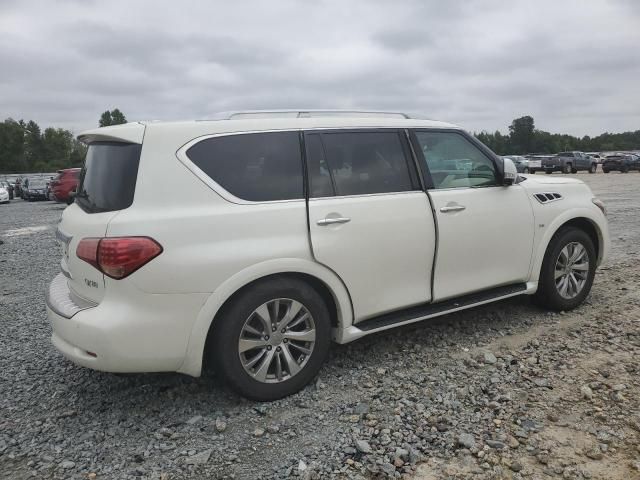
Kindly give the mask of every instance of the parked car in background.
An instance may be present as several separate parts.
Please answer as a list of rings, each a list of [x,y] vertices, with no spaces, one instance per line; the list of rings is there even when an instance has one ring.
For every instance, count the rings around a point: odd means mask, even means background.
[[[23,187],[23,194],[22,198],[27,201],[46,200],[48,199],[45,191],[46,187],[46,180],[43,178],[30,178],[28,182],[28,186]]]
[[[70,198],[70,193],[77,189],[79,177],[81,169],[79,168],[72,168],[68,169],[59,170],[57,176],[50,182],[50,190],[54,200],[61,202],[69,202]]]
[[[606,157],[602,164],[603,173],[608,173],[611,171],[618,171],[623,173],[627,173],[632,170],[640,170],[640,157],[633,154],[620,153],[618,154],[610,155]]]
[[[513,155],[502,156],[511,160],[516,167],[518,173],[530,174],[535,174],[536,169],[540,169],[541,164],[539,160],[531,160],[525,156]]]
[[[9,191],[7,187],[0,183],[0,203],[9,203],[10,201]]]
[[[273,400],[299,391],[318,374],[332,341],[346,343],[376,332],[522,294],[532,295],[547,308],[567,311],[580,305],[589,293],[598,266],[606,259],[610,244],[604,205],[583,182],[573,178],[520,177],[512,161],[500,158],[462,128],[442,122],[419,120],[400,113],[326,112],[292,112],[288,115],[242,112],[214,121],[133,123],[90,130],[78,137],[89,146],[75,202],[64,210],[56,235],[62,245],[61,273],[54,278],[45,297],[53,344],[65,357],[85,367],[114,372],[177,371],[198,377],[207,365],[243,395],[258,400]]]
[[[14,198],[14,187],[12,183],[8,181],[0,181],[0,187],[6,189],[9,195],[9,200],[15,199]]]
[[[543,160],[542,163],[543,170],[548,174],[558,171],[567,174],[572,173],[576,173],[579,171],[589,171],[589,173],[596,173],[597,167],[597,161],[596,161],[584,153],[579,151],[572,151],[568,152],[562,152],[552,157]]]
[[[603,162],[604,158],[604,156],[597,152],[587,152],[587,155],[591,157],[596,160],[597,163],[600,164]]]

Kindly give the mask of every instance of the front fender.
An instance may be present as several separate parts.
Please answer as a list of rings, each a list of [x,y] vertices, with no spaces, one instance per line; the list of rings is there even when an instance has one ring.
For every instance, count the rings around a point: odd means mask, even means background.
[[[604,262],[608,256],[611,246],[609,237],[607,220],[597,207],[587,208],[583,207],[570,209],[555,217],[545,228],[545,232],[538,243],[533,260],[530,281],[534,282],[538,281],[542,265],[547,248],[552,238],[559,229],[569,221],[577,219],[586,219],[594,226],[597,233],[600,247],[598,253],[598,266]]]
[[[333,334],[334,340],[340,343],[344,329],[353,324],[353,311],[350,297],[346,288],[338,276],[328,268],[318,263],[308,260],[296,258],[286,258],[282,259],[269,260],[249,267],[235,274],[218,287],[208,298],[201,309],[191,331],[184,362],[178,371],[193,376],[197,376],[201,374],[205,344],[210,327],[216,314],[225,302],[238,290],[254,281],[267,276],[282,273],[297,273],[310,275],[323,282],[332,293],[337,307],[338,325]]]

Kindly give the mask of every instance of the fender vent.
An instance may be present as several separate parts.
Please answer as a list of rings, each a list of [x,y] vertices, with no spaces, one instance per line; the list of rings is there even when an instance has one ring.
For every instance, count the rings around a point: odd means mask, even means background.
[[[560,200],[563,198],[561,194],[557,193],[548,193],[544,192],[546,193],[538,193],[534,194],[534,196],[539,202],[543,204],[548,203],[554,201]]]

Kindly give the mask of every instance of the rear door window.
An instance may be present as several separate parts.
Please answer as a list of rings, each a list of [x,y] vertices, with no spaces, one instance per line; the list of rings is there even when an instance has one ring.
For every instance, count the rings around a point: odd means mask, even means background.
[[[197,143],[189,148],[186,153],[189,159],[210,178],[234,196],[247,201],[269,201],[299,199],[304,198],[302,161],[299,136],[299,132],[269,132],[231,135],[208,138]]]
[[[122,210],[131,206],[134,196],[141,150],[141,144],[114,142],[96,142],[90,144],[88,148],[84,166],[81,172],[76,198],[76,203],[87,213],[105,212]]]
[[[408,162],[408,153],[404,147],[399,131],[378,132],[332,132],[319,135],[309,134],[308,161],[310,173],[311,196],[328,196],[334,192],[337,196],[372,194],[410,191],[416,189]]]

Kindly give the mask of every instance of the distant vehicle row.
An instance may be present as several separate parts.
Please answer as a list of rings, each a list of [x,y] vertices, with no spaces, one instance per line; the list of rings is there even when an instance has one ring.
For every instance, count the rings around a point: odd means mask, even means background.
[[[44,175],[34,176],[17,177],[11,180],[4,180],[0,181],[0,188],[6,190],[7,196],[7,202],[15,198],[21,198],[28,201],[43,200],[48,200],[50,199],[61,202],[71,203],[73,198],[72,194],[76,189],[78,184],[81,168],[71,168],[58,171],[56,176],[47,180]],[[5,198],[2,194],[0,198]]]
[[[602,157],[598,154],[588,154],[578,151],[571,151],[567,152],[562,152],[555,155],[529,155],[525,156],[513,155],[502,156],[512,160],[517,169],[518,173],[533,174],[539,171],[543,171],[548,174],[555,172],[561,172],[567,174],[582,171],[587,171],[590,173],[596,173],[598,165],[601,162],[603,172],[618,171],[624,173],[634,170],[640,170],[640,155],[633,153],[615,153]]]

